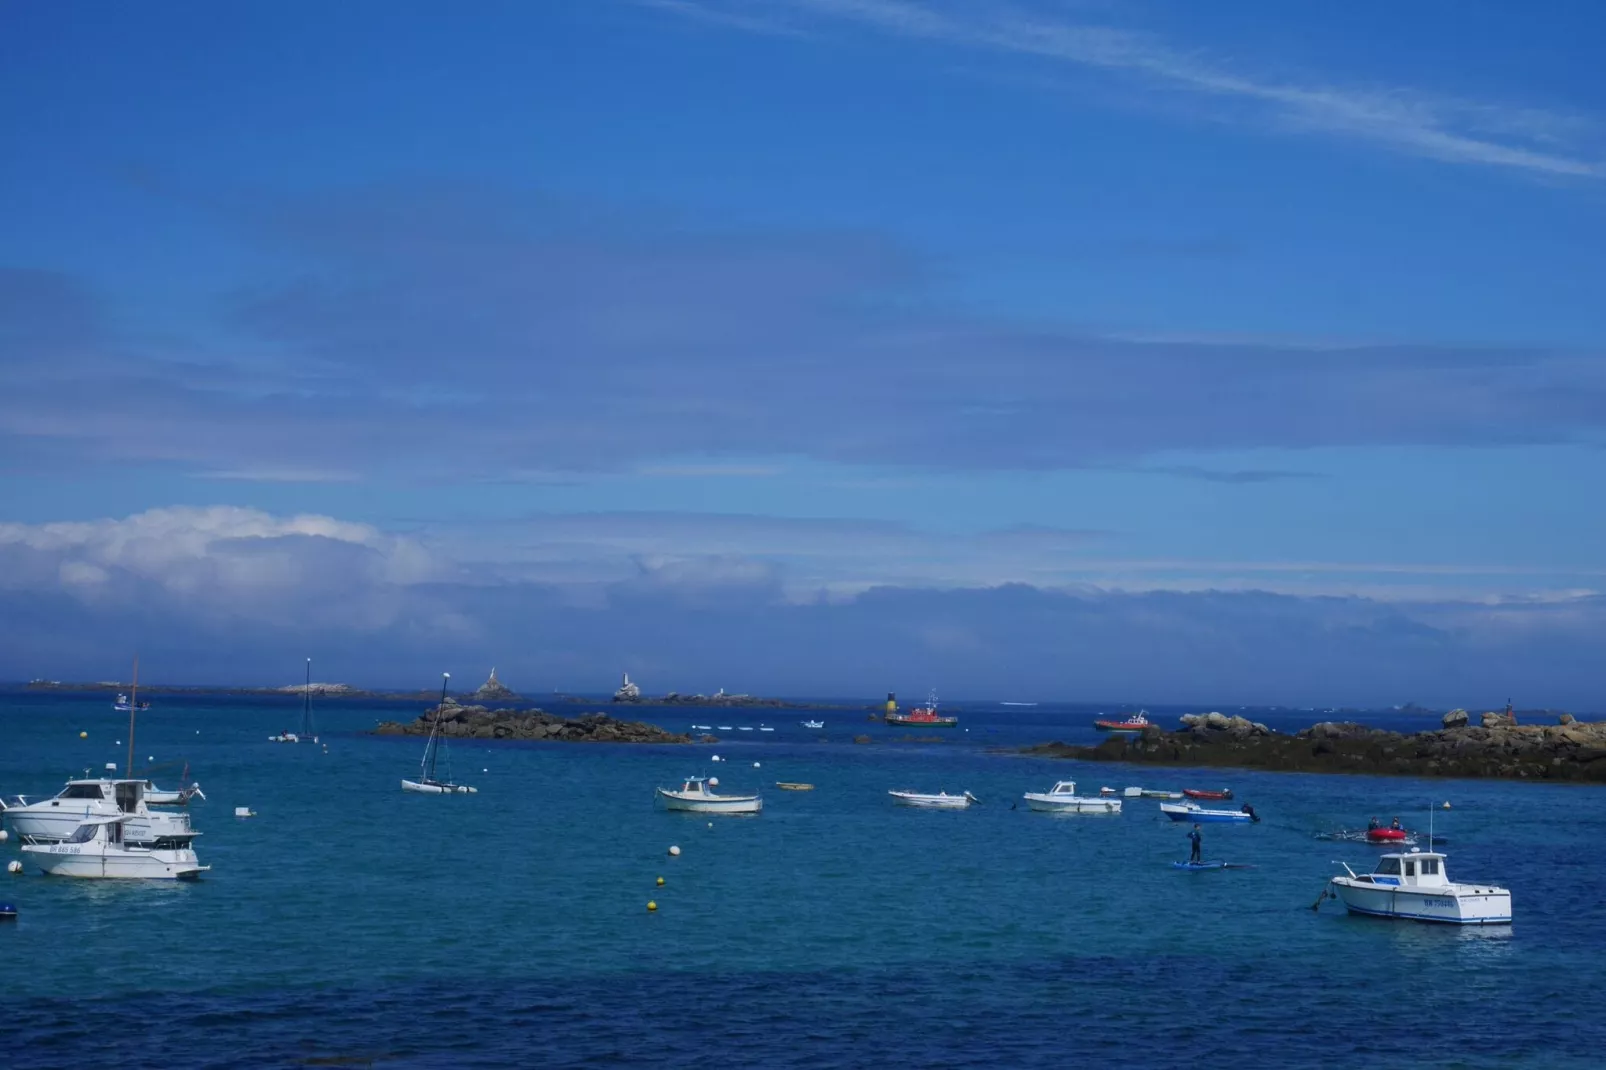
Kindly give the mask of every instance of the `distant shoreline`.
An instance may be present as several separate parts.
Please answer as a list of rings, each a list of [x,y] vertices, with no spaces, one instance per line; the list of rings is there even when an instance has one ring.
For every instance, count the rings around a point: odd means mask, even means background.
[[[467,690],[450,695],[461,700],[472,699],[511,705],[531,701],[580,705],[610,704],[618,707],[667,708],[681,706],[698,707],[812,710],[857,710],[880,709],[876,704],[859,704],[804,702],[744,695],[683,695],[673,692],[661,697],[644,696],[638,700],[609,702],[606,697],[558,694],[531,696],[513,692],[489,700],[473,691]],[[142,684],[137,688],[141,695],[281,697],[300,697],[307,688],[304,684],[269,687]],[[437,702],[441,693],[437,688],[412,691],[360,689],[346,685],[313,682],[310,687],[311,693],[321,699],[372,699],[407,702],[418,701]],[[106,694],[127,693],[132,689],[130,683],[109,681],[77,682],[34,680],[19,685],[23,691],[45,693]]]

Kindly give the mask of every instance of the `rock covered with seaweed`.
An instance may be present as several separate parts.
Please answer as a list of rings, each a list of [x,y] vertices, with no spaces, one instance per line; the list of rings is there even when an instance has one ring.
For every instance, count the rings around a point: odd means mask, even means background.
[[[593,713],[574,718],[565,718],[537,709],[519,710],[490,710],[483,706],[463,706],[449,699],[439,712],[441,735],[450,738],[540,740],[575,742],[656,743],[692,743],[691,736],[670,732],[658,726],[643,722],[618,720],[601,713]],[[373,732],[382,735],[429,735],[437,710],[432,706],[411,723],[381,722]]]

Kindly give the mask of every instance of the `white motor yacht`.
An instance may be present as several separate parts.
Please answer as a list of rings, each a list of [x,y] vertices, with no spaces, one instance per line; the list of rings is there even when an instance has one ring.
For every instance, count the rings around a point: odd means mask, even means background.
[[[1076,795],[1075,781],[1059,781],[1047,793],[1027,793],[1023,796],[1030,810],[1045,812],[1121,813],[1122,809],[1122,800],[1105,796],[1097,797],[1085,797]]]
[[[160,839],[150,846],[134,846],[125,842],[125,828],[130,819],[124,815],[86,818],[66,840],[50,844],[24,843],[21,852],[45,873],[50,875],[85,878],[138,879],[194,879],[210,868],[199,864],[192,846],[194,833]]]
[[[145,846],[161,840],[193,835],[189,813],[151,810],[145,795],[148,780],[102,778],[71,780],[55,797],[33,801],[22,795],[0,801],[3,819],[24,842],[47,843],[64,840],[73,835],[85,819],[104,817],[123,817],[128,820],[121,835],[127,844]]]
[[[681,788],[675,790],[655,788],[655,797],[663,800],[666,809],[672,810],[709,813],[738,814],[759,813],[762,809],[762,798],[757,795],[719,795],[708,789],[718,786],[718,778],[688,777],[683,782]]]
[[[1341,863],[1349,875],[1332,878],[1331,884],[1336,895],[1350,913],[1423,921],[1475,925],[1512,923],[1511,891],[1488,883],[1463,884],[1448,882],[1444,853],[1414,849],[1410,852],[1381,854],[1372,873],[1357,875],[1347,864]]]

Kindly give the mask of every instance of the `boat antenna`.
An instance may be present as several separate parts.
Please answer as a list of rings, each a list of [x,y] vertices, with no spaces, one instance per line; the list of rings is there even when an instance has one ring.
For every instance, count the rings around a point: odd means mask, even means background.
[[[136,652],[133,661],[133,672],[129,708],[130,715],[128,761],[126,774],[129,779],[133,779],[134,775],[133,767],[135,750],[135,740],[134,736],[136,712],[138,707],[137,691],[138,679],[138,656]]]
[[[1433,808],[1430,802],[1429,815],[1430,820],[1429,825],[1428,850],[1431,854],[1433,850],[1433,823],[1434,819]]]

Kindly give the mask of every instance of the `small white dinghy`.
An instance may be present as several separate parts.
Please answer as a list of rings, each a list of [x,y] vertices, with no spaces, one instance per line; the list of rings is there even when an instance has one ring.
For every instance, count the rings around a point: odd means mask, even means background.
[[[980,800],[967,791],[957,795],[950,795],[945,792],[940,792],[935,794],[921,793],[908,790],[892,790],[888,792],[897,804],[916,807],[954,809],[965,808]]]
[[[85,818],[73,834],[64,841],[47,844],[24,843],[20,850],[46,874],[82,878],[149,879],[194,879],[211,868],[199,864],[192,846],[194,833],[181,836],[165,837],[148,847],[135,847],[124,844],[123,825],[129,819],[123,815]]]
[[[1120,799],[1105,796],[1097,797],[1084,797],[1075,795],[1076,786],[1074,781],[1059,781],[1046,793],[1026,793],[1023,797],[1030,810],[1043,812],[1121,813],[1123,804]]]
[[[762,808],[762,798],[757,795],[719,795],[708,789],[718,786],[718,778],[687,777],[678,790],[655,788],[655,798],[661,799],[668,810],[708,813],[737,814],[759,813]]]
[[[1336,896],[1351,914],[1466,925],[1510,924],[1512,920],[1511,891],[1489,884],[1462,884],[1448,882],[1444,853],[1414,849],[1408,853],[1383,853],[1372,873],[1357,875],[1347,864],[1340,862],[1349,875],[1331,878]]]

